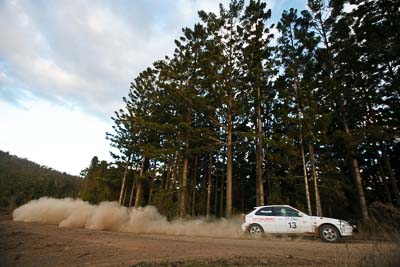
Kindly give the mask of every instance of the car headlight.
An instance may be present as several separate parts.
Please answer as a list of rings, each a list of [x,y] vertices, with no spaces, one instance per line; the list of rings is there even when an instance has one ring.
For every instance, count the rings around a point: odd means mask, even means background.
[[[351,227],[355,233],[356,231],[357,233],[357,226],[354,224],[350,224],[350,223],[346,221],[342,221],[343,225],[346,227]]]
[[[353,226],[348,223],[350,222],[340,220],[339,223],[341,228],[343,229],[347,227],[352,227],[355,228]]]

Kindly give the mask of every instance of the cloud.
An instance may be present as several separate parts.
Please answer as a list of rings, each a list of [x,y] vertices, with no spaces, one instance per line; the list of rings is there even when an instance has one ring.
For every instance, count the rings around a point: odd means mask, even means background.
[[[127,94],[130,83],[139,72],[149,66],[156,60],[172,53],[174,48],[174,39],[179,37],[182,27],[191,27],[197,20],[197,11],[202,9],[206,11],[219,12],[219,1],[211,0],[147,0],[91,1],[79,0],[37,1],[12,0],[8,1],[0,1],[0,35],[3,39],[0,43],[0,98],[15,104],[22,104],[31,93],[36,97],[67,106],[71,106],[102,117],[107,118],[123,104],[121,98]],[[268,1],[268,8],[282,8],[286,1]],[[305,4],[303,0],[296,0],[295,5]],[[230,0],[222,0],[226,7]]]
[[[102,117],[108,117],[122,104],[121,97],[127,94],[130,83],[137,74],[156,60],[173,51],[173,40],[179,36],[182,27],[193,25],[198,9],[218,10],[218,3],[210,0],[196,1],[116,1],[110,2],[106,1],[60,0],[58,1],[4,1],[0,3],[0,34],[2,38],[0,45],[0,78],[1,98],[11,103],[23,103],[27,92],[37,97],[68,106],[72,106]]]

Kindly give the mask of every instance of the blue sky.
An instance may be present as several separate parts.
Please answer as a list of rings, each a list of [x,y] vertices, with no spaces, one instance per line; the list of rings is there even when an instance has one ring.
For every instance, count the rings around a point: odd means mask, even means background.
[[[150,65],[156,60],[172,53],[174,48],[174,39],[179,38],[182,27],[191,27],[197,20],[197,10],[217,12],[219,1],[225,5],[230,1],[198,0],[144,0],[88,1],[84,0],[28,1],[0,0],[0,149],[61,171],[77,175],[89,164],[92,157],[96,155],[101,159],[110,160],[109,153],[110,147],[104,133],[111,130],[113,111],[122,107],[122,97],[127,95],[130,83],[139,72]],[[267,0],[267,6],[272,9],[272,21],[277,22],[283,9],[293,7],[300,10],[306,8],[306,0]]]

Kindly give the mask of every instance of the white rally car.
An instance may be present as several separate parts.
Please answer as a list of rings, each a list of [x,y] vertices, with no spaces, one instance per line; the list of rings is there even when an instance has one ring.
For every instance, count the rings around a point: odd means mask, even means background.
[[[265,206],[255,207],[254,210],[246,215],[243,214],[243,218],[242,231],[249,232],[251,236],[257,238],[262,237],[264,233],[279,234],[299,234],[303,235],[307,234],[311,234],[315,236],[319,236],[323,241],[330,242],[337,242],[342,237],[347,236],[351,236],[353,232],[353,227],[346,221],[336,219],[323,217],[310,216],[288,205],[271,205],[269,206]]]

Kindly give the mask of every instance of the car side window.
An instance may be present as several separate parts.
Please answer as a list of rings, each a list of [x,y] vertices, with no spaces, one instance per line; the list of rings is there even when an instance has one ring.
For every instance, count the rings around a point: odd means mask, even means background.
[[[273,212],[275,215],[276,216],[287,216],[286,212],[285,207],[273,207]]]
[[[271,207],[264,207],[266,208],[262,208],[258,210],[255,214],[255,215],[264,216],[276,216],[274,215],[273,215],[273,211]]]
[[[297,211],[287,207],[263,207],[265,208],[261,208],[257,211],[256,211],[255,215],[262,216],[276,216],[295,217],[300,217]]]
[[[281,209],[281,213],[285,215],[281,215],[281,216],[294,217],[300,217],[299,214],[299,212],[291,208],[287,207],[282,207]]]

